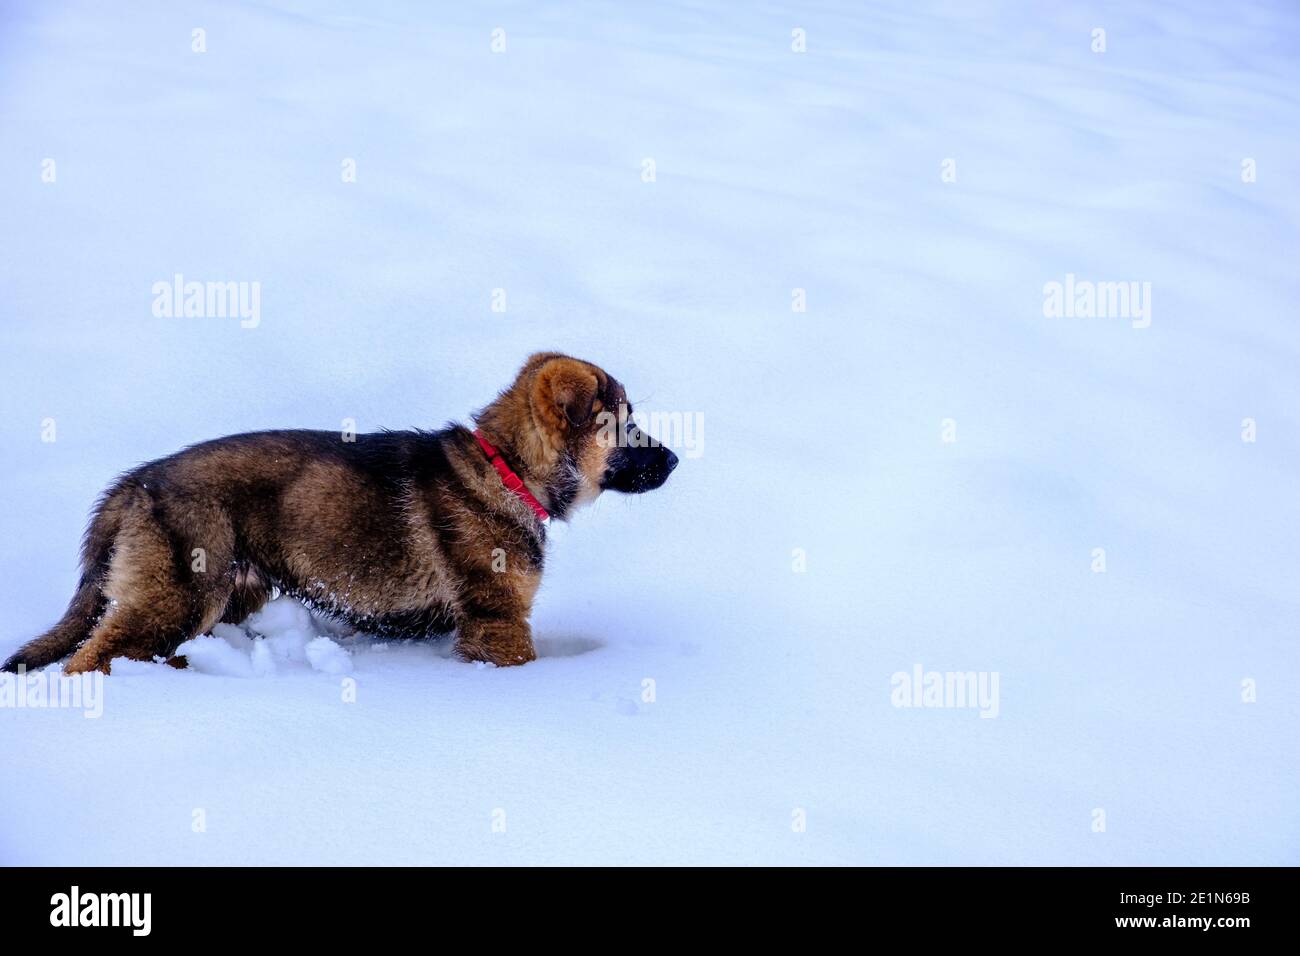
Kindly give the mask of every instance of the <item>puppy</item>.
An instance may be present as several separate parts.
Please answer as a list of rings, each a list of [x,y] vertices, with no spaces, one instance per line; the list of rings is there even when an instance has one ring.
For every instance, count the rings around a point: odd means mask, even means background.
[[[3,664],[4,671],[39,668],[69,655],[65,672],[109,671],[112,658],[168,659],[180,643],[222,622],[237,623],[261,607],[276,589],[362,631],[389,637],[424,637],[455,632],[458,657],[505,667],[536,658],[528,619],[542,571],[548,519],[564,519],[606,489],[635,494],[662,486],[678,462],[674,453],[638,431],[622,384],[595,365],[554,352],[531,356],[512,385],[475,416],[476,431],[455,424],[437,432],[404,431],[357,435],[302,430],[249,433],[199,444],[126,473],[100,498],[84,539],[80,583],[64,617],[48,632],[25,645]]]

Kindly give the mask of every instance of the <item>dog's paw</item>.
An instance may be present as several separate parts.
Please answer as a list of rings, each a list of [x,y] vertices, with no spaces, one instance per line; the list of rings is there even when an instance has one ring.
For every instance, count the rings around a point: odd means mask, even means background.
[[[64,665],[63,673],[68,676],[96,671],[108,676],[111,672],[111,658],[107,658],[97,654],[92,650],[83,647],[69,658]]]
[[[465,624],[459,631],[455,649],[456,656],[463,661],[491,663],[499,667],[516,666],[535,660],[537,656],[527,623],[502,623]]]

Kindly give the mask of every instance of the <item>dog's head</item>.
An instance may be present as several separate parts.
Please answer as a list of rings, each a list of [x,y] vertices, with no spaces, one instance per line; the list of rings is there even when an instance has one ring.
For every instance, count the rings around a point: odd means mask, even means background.
[[[511,386],[474,418],[491,442],[498,445],[524,477],[544,491],[543,502],[554,517],[562,518],[576,505],[589,501],[605,490],[639,494],[662,486],[678,463],[677,455],[641,430],[632,419],[632,411],[624,386],[598,366],[557,353],[539,353],[530,357]]]

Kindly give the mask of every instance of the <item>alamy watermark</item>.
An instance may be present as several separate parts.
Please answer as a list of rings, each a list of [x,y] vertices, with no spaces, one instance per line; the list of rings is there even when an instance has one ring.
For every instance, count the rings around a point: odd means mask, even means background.
[[[1043,315],[1049,318],[1129,318],[1133,328],[1145,329],[1151,325],[1151,281],[1113,281],[1097,282],[1077,279],[1073,273],[1067,273],[1064,282],[1053,280],[1043,286]]]
[[[897,671],[891,677],[891,703],[897,708],[934,709],[978,709],[981,718],[996,718],[1000,712],[999,690],[1000,672],[970,671],[926,671],[920,663],[915,663],[911,671]]]
[[[261,320],[260,303],[261,281],[186,281],[182,273],[176,273],[171,281],[161,280],[152,284],[151,291],[153,295],[152,314],[159,318],[238,318],[243,329],[257,328]]]
[[[626,404],[620,402],[617,411],[604,410],[596,416],[599,427],[598,439],[604,447],[658,447],[664,444],[685,458],[699,458],[703,453],[703,413],[674,411],[629,412]],[[637,427],[628,428],[629,422]]]
[[[72,885],[68,892],[54,894],[50,900],[51,910],[49,920],[52,927],[128,927],[136,937],[148,936],[151,931],[151,913],[152,895],[148,892],[81,892],[79,885]]]
[[[56,669],[29,671],[20,663],[15,673],[0,673],[0,709],[81,709],[85,718],[94,719],[103,715],[103,674],[95,670],[67,676]]]

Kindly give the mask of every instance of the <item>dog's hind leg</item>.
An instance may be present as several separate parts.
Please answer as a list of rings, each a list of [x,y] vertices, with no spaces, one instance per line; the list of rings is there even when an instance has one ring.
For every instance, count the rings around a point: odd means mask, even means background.
[[[118,656],[142,661],[171,655],[180,643],[211,628],[224,613],[232,591],[231,561],[232,535],[227,521],[189,502],[182,521],[173,519],[142,493],[135,506],[124,516],[103,588],[107,608],[84,643],[67,662],[64,670],[69,674],[93,670],[109,673],[112,660]]]
[[[183,659],[171,656],[181,643],[210,629],[220,617],[221,607],[204,610],[195,606],[191,595],[175,590],[165,593],[155,588],[146,604],[112,603],[87,640],[69,659],[64,668],[66,674],[95,670],[110,674],[111,660],[120,657],[145,661],[163,658],[174,666],[184,667]]]

